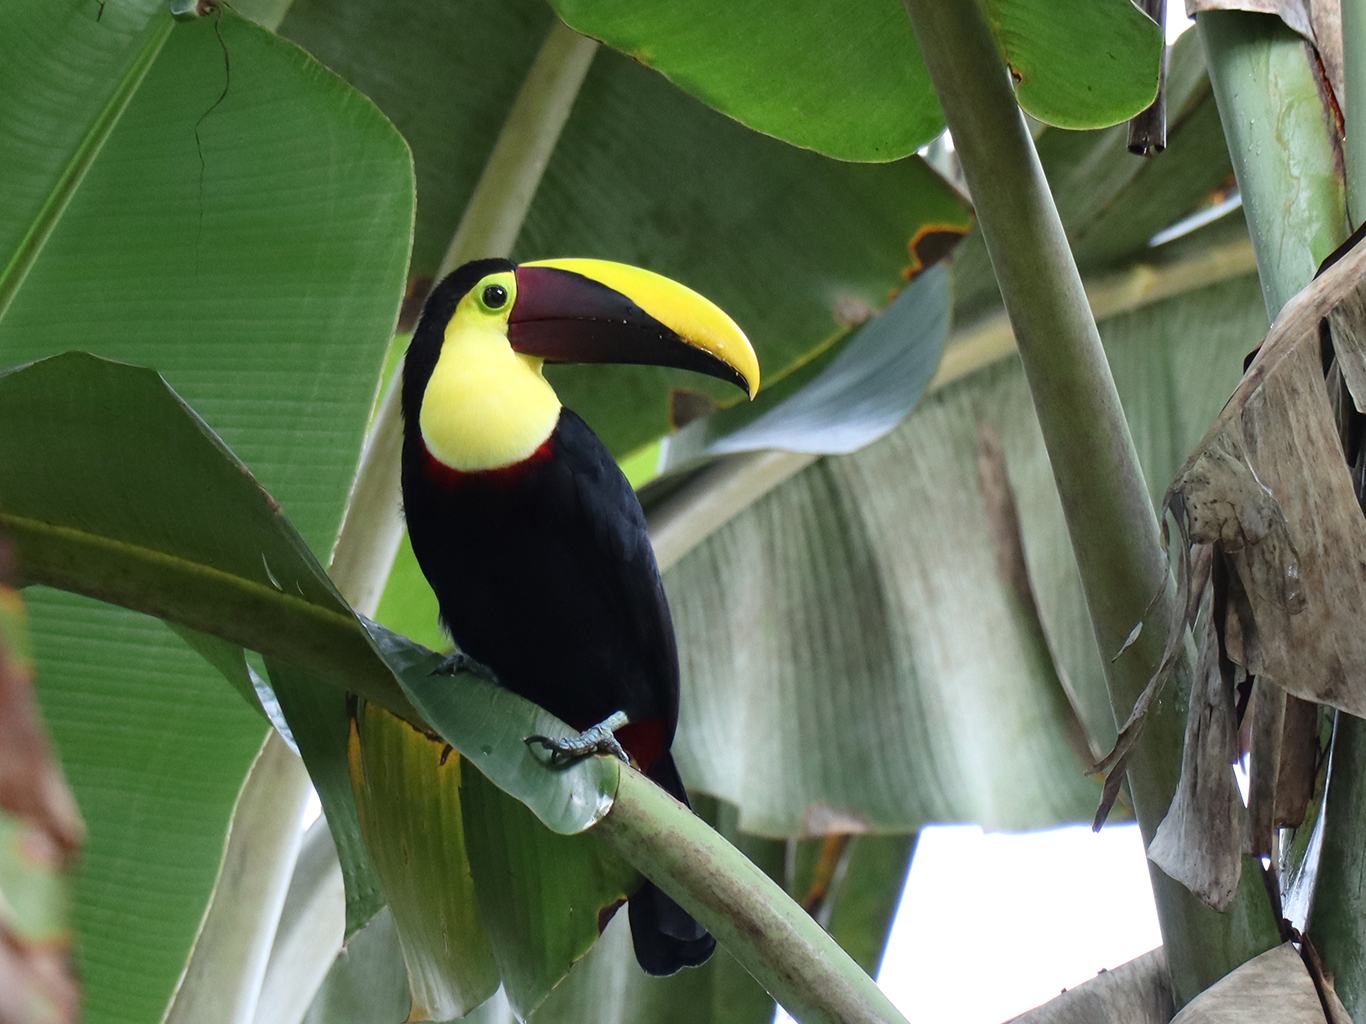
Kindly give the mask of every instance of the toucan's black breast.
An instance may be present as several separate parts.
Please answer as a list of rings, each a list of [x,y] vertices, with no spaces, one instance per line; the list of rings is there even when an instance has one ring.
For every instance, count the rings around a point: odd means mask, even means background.
[[[582,731],[622,709],[635,722],[660,721],[664,750],[671,742],[678,715],[678,670],[676,648],[667,606],[639,501],[608,451],[577,414],[563,410],[546,452],[508,469],[463,474],[432,467],[417,430],[407,431],[403,461],[405,511],[415,554],[439,601],[443,622],[462,651],[490,667],[504,684]]]

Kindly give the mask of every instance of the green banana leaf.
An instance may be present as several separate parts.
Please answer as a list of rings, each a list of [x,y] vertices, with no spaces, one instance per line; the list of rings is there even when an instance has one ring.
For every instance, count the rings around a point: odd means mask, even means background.
[[[266,661],[271,688],[278,701],[289,734],[306,765],[335,844],[342,871],[346,901],[346,913],[343,937],[349,939],[374,916],[386,903],[364,836],[348,758],[351,721],[347,695],[308,671],[276,660]]]
[[[906,156],[938,135],[945,125],[906,12],[896,0],[865,0],[853,5],[754,3],[738,7],[713,0],[689,0],[663,5],[642,4],[636,0],[552,0],[568,25],[663,73],[683,89],[756,130],[844,160],[884,161]],[[993,32],[1016,79],[1020,106],[1042,121],[1070,128],[1095,128],[1123,121],[1150,105],[1156,92],[1163,39],[1161,29],[1126,0],[989,0],[987,6]]]
[[[461,1017],[491,996],[499,986],[500,973],[487,935],[481,927],[467,853],[462,803],[462,775],[476,771],[441,741],[371,704],[354,705],[351,723],[352,770],[361,824],[402,945],[412,993],[410,1020],[448,1020]]]
[[[1079,715],[1095,750],[1112,742],[1114,725],[1061,514],[1024,381],[1014,360],[997,364],[927,397],[900,429],[853,456],[826,456],[733,519],[665,575],[684,668],[682,715],[675,749],[681,770],[694,785],[738,805],[745,830],[774,836],[833,831],[911,831],[928,822],[973,821],[998,829],[1032,828],[1091,819],[1099,789],[1082,776],[1083,758],[1067,740]],[[1150,306],[1101,325],[1148,479],[1157,494],[1225,400],[1265,326],[1252,279],[1242,278]],[[1000,438],[1028,575],[1046,641],[1040,644],[1019,609],[1015,588],[998,570],[999,537],[982,490],[983,423]]]
[[[546,827],[579,832],[607,811],[619,767],[611,758],[589,758],[554,773],[522,741],[526,735],[567,735],[569,728],[506,690],[463,675],[436,675],[440,657],[372,624],[362,628],[272,500],[199,419],[152,372],[75,353],[52,358],[0,375],[0,444],[15,455],[0,464],[0,490],[11,496],[0,522],[14,534],[26,575],[148,611],[263,652],[281,704],[321,791],[337,796],[338,775],[362,774],[359,826],[402,925],[416,982],[431,951],[477,947],[480,935],[468,880],[460,886],[461,844],[436,835],[437,852],[423,857],[416,841],[392,842],[406,821],[419,839],[437,818],[433,813],[411,815],[412,801],[425,795],[464,828],[482,908],[480,914],[514,1005],[528,1013],[597,937],[599,912],[632,889],[635,876],[587,837],[554,836]],[[334,746],[326,699],[346,688],[360,691],[423,723],[423,717],[461,745],[465,806],[450,804],[456,784],[401,786],[381,735],[346,771]],[[471,1008],[497,987],[498,976],[488,955],[459,961],[468,976],[446,992],[418,985],[422,1010],[444,1016]],[[455,911],[432,924],[422,912],[446,894]],[[425,750],[434,772],[443,744],[417,736]],[[425,883],[419,892],[394,887],[406,874]],[[404,738],[413,728],[375,709]],[[349,831],[339,828],[339,853],[348,858]],[[46,439],[41,451],[21,442],[34,432]],[[69,477],[47,472],[54,460],[73,469]],[[523,869],[508,876],[508,859],[522,859]],[[501,790],[484,781],[475,766],[492,774]]]
[[[386,341],[401,293],[411,209],[411,171],[402,141],[369,103],[292,46],[225,14],[220,22],[177,25],[159,2],[92,5],[74,1],[5,3],[0,15],[0,365],[12,365],[76,347],[158,366],[251,459],[311,543],[325,553],[335,536]],[[221,862],[230,813],[266,727],[196,654],[155,620],[65,594],[30,590],[44,709],[91,832],[76,895],[76,921],[88,1022],[158,1020],[184,968]],[[4,451],[52,459],[43,429],[32,422],[11,436]],[[20,497],[0,486],[0,504],[12,509]]]
[[[665,439],[664,466],[667,470],[699,457],[776,448],[796,452],[846,454],[864,447],[888,433],[909,413],[936,373],[950,325],[950,270],[941,263],[925,271],[882,312],[858,330],[810,379],[774,404],[747,416],[754,403],[707,415]],[[800,375],[794,373],[783,384]]]
[[[802,151],[742,128],[622,55],[601,49],[592,63],[511,255],[518,260],[564,255],[590,256],[639,264],[688,284],[719,304],[747,331],[758,352],[766,383],[776,381],[840,338],[850,326],[883,309],[909,269],[919,269],[928,234],[965,232],[970,218],[960,198],[917,157],[880,167],[850,165]],[[417,0],[297,0],[280,29],[372,97],[404,133],[414,152],[419,202],[412,272],[417,278],[434,274],[522,79],[554,16],[541,0],[432,6]],[[742,401],[736,389],[698,375],[652,367],[551,367],[548,374],[566,404],[581,413],[618,456],[635,450],[670,431],[670,389],[689,388],[727,406]]]
[[[1160,253],[1147,249],[1150,238],[1205,202],[1213,191],[1231,181],[1232,170],[1197,33],[1185,33],[1171,48],[1167,86],[1168,148],[1153,158],[1139,159],[1127,151],[1127,125],[1083,133],[1047,129],[1038,137],[1036,147],[1081,273],[1086,277],[1131,262],[1152,262]],[[955,327],[963,327],[1002,309],[999,292],[980,231],[973,231],[955,251]]]
[[[0,464],[0,491],[9,495],[0,523],[12,535],[26,579],[73,590],[207,632],[309,673],[330,687],[358,694],[421,726],[430,723],[506,791],[529,805],[543,823],[565,834],[583,831],[607,812],[618,771],[614,758],[588,758],[551,774],[522,741],[528,735],[565,736],[573,730],[522,698],[467,673],[439,674],[442,657],[353,614],[276,503],[208,428],[153,372],[71,352],[0,374],[0,440],[13,456]],[[52,462],[74,467],[70,476],[49,473]],[[34,434],[45,437],[42,450],[21,442]]]

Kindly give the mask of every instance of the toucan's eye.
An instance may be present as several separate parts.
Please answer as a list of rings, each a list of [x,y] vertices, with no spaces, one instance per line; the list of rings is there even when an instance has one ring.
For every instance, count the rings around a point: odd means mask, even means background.
[[[505,288],[499,285],[493,284],[485,287],[482,294],[483,304],[489,309],[494,310],[502,308],[507,300],[507,292]]]

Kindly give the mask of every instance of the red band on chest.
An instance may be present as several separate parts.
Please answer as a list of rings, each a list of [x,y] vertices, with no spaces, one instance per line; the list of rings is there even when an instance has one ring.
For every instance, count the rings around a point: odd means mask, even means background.
[[[455,469],[441,462],[424,446],[424,474],[429,481],[451,489],[456,489],[475,483],[497,487],[505,487],[514,485],[528,467],[550,460],[553,456],[552,434],[539,447],[523,460],[508,466],[485,470],[465,471]]]
[[[632,722],[617,729],[614,735],[642,772],[647,772],[664,749],[664,728],[663,721],[659,719],[651,719],[639,722]]]

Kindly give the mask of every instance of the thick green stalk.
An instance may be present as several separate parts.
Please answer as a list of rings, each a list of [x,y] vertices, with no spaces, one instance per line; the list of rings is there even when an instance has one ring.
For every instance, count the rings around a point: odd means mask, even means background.
[[[1331,773],[1322,815],[1323,831],[1315,891],[1306,928],[1327,969],[1333,976],[1336,992],[1354,1021],[1366,1022],[1366,721],[1339,712],[1332,745]],[[1361,0],[1343,0],[1342,9],[1346,94],[1342,103],[1347,129],[1345,167],[1350,226],[1357,227],[1366,219],[1366,4]]]
[[[1318,266],[1346,237],[1346,212],[1339,153],[1331,138],[1314,68],[1310,64],[1305,41],[1274,16],[1234,11],[1210,11],[1199,14],[1198,26],[1226,140],[1251,234],[1269,320],[1274,320],[1284,304],[1313,278]]]
[[[1154,513],[1090,308],[1034,147],[984,15],[975,0],[906,0],[929,71],[955,142],[1018,345],[1058,487],[1098,643],[1106,661],[1110,698],[1118,719],[1124,719],[1159,664],[1171,618],[1173,592]],[[1177,1003],[1182,1004],[1245,960],[1279,942],[1267,900],[1253,871],[1247,871],[1231,911],[1219,915],[1155,868],[1151,872]],[[1184,728],[1184,701],[1172,698],[1189,687],[1188,671],[1179,670],[1166,698],[1150,712],[1145,732],[1127,775],[1145,839],[1150,839],[1166,812],[1178,781]],[[1124,641],[1139,621],[1145,624],[1136,641],[1125,650]]]
[[[764,988],[803,1024],[906,1024],[904,1019],[878,987],[825,930],[774,881],[697,816],[637,772],[623,768],[612,808],[589,832],[644,873],[707,928]]]

